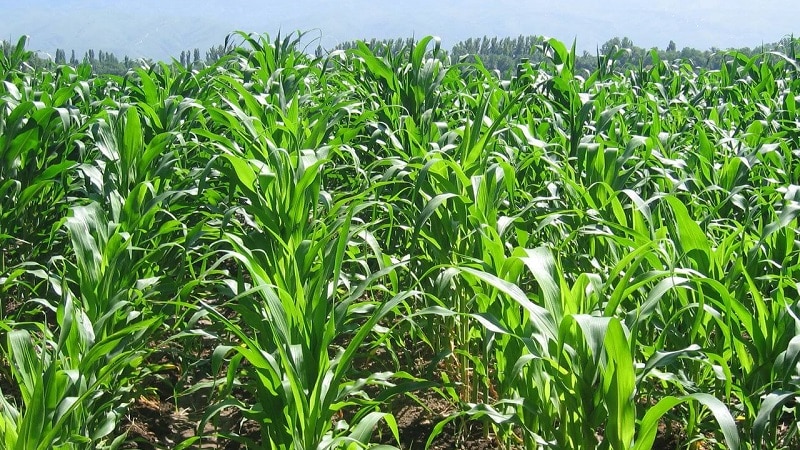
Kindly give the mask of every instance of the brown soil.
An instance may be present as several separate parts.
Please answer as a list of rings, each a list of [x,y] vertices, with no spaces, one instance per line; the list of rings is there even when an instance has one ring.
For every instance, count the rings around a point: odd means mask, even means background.
[[[400,448],[406,450],[425,450],[427,442],[437,423],[446,418],[454,409],[452,404],[431,392],[427,392],[417,396],[422,405],[405,398],[396,402],[394,415],[398,425],[400,437]],[[485,438],[481,424],[452,421],[446,425],[442,431],[433,441],[430,448],[434,450],[459,449],[475,449],[479,450],[500,448],[498,443],[491,435]]]
[[[139,397],[131,408],[123,426],[128,433],[130,443],[124,449],[145,449],[149,450],[174,448],[178,443],[195,436],[199,420],[193,412],[176,410],[174,405],[164,403],[155,398]],[[438,421],[443,419],[453,408],[448,402],[431,394],[426,394],[420,397],[424,406],[405,398],[393,404],[400,437],[400,448],[404,450],[423,450],[430,435]],[[489,450],[498,448],[498,443],[491,437],[484,437],[480,427],[475,424],[464,424],[461,430],[455,420],[446,426],[429,447],[433,450],[462,449]],[[190,448],[235,450],[245,447],[231,440],[214,437],[215,429],[211,424],[207,424],[204,431],[205,436],[201,444],[195,444]],[[244,422],[238,433],[258,441],[258,425],[251,422]],[[373,435],[379,442],[391,445],[397,445],[391,433],[384,426]],[[231,425],[242,420],[235,413],[229,412],[225,421]]]
[[[154,354],[150,363],[168,368],[150,376],[141,384],[148,387],[147,394],[136,399],[122,424],[122,429],[127,431],[130,443],[125,449],[168,449],[195,436],[202,416],[209,403],[208,392],[198,392],[191,396],[180,396],[177,407],[172,398],[176,385],[181,390],[187,389],[193,380],[182,379],[180,363],[171,361],[177,355],[173,352],[161,349]],[[389,404],[397,422],[400,438],[400,448],[404,450],[422,450],[437,423],[455,411],[455,407],[431,389],[416,393],[416,401],[406,396],[397,397]],[[235,430],[237,434],[258,441],[260,435],[258,424],[244,420],[236,410],[227,410],[220,413],[219,430],[211,424],[206,424],[203,434],[202,444],[193,444],[190,448],[234,450],[245,447],[234,441],[214,436],[217,431]],[[434,450],[457,449],[474,449],[478,450],[498,448],[498,443],[491,437],[484,437],[480,425],[453,421],[446,426],[429,447]],[[391,370],[389,359],[383,350],[379,349],[370,356],[355,362],[354,369],[358,372],[369,372]],[[393,436],[383,424],[372,436],[377,442],[398,446]],[[214,343],[207,341],[197,358],[210,358]],[[415,372],[422,372],[426,363],[419,357],[416,362]],[[201,373],[200,376],[214,376],[209,373]]]
[[[198,430],[202,417],[210,403],[211,388],[201,389],[191,394],[174,396],[214,376],[207,365],[197,365],[199,361],[208,361],[217,341],[201,340],[193,353],[172,343],[155,351],[149,361],[155,367],[161,367],[158,371],[149,375],[140,383],[138,392],[121,424],[120,430],[128,432],[128,440],[123,449],[170,449],[199,434],[203,437],[188,448],[237,450],[246,446],[215,435],[224,430],[258,441],[260,425],[244,419],[236,410],[223,410],[215,422],[206,424],[202,430]],[[437,424],[456,411],[456,406],[431,389],[414,392],[414,396],[399,396],[389,403],[389,409],[393,414],[398,425],[400,441],[399,447],[404,450],[423,450]],[[447,424],[429,447],[434,450],[459,449],[489,450],[502,447],[492,433],[485,433],[483,424],[464,420],[453,420]],[[656,450],[671,450],[685,447],[687,438],[681,424],[675,421],[665,421],[660,425],[657,437],[652,448]],[[377,371],[393,370],[391,360],[383,349],[377,349],[354,364],[355,372],[373,373]],[[415,356],[412,372],[421,377],[426,373],[430,374],[429,362],[435,358],[428,350],[406,341],[403,348]],[[20,396],[16,384],[8,378],[7,360],[0,360],[0,392],[16,404],[20,404]],[[392,445],[398,444],[384,423],[372,436],[377,442]],[[781,420],[784,436],[794,418],[789,415]]]

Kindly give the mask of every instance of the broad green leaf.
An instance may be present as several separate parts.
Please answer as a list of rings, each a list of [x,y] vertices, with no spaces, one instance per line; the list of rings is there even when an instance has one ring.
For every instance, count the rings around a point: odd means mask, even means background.
[[[724,404],[714,397],[707,394],[689,394],[682,397],[666,396],[649,409],[642,420],[637,438],[633,450],[646,450],[652,448],[658,428],[660,419],[672,408],[682,403],[690,401],[697,401],[709,409],[717,421],[729,449],[738,450],[740,443],[739,436],[735,421]]]
[[[710,244],[705,232],[689,214],[687,207],[678,198],[671,196],[664,198],[670,205],[675,216],[679,240],[677,243],[686,255],[696,261],[698,265],[698,269],[704,272],[710,270]]]

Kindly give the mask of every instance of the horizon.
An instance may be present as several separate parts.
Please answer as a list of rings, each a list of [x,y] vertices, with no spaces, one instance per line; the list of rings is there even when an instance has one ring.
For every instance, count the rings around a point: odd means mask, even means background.
[[[778,41],[798,30],[793,18],[800,8],[789,0],[771,0],[754,5],[742,0],[728,1],[710,0],[677,8],[670,2],[659,0],[643,5],[631,0],[622,0],[610,4],[585,0],[569,0],[545,7],[542,1],[527,2],[500,0],[488,5],[475,0],[426,4],[420,0],[411,0],[402,5],[384,1],[351,0],[339,2],[321,0],[263,5],[249,0],[230,0],[226,2],[175,0],[165,4],[147,0],[132,5],[120,0],[64,0],[54,7],[51,0],[35,0],[22,4],[8,0],[0,0],[0,10],[6,19],[0,26],[0,39],[16,42],[21,35],[29,35],[29,50],[51,54],[60,49],[82,56],[90,49],[112,52],[118,57],[145,58],[168,60],[179,57],[181,51],[199,48],[202,52],[222,43],[227,35],[238,30],[271,36],[306,30],[314,48],[318,44],[329,49],[342,42],[360,39],[420,38],[427,35],[440,36],[443,48],[450,49],[457,43],[469,38],[496,37],[501,38],[533,35],[553,37],[567,43],[575,41],[578,52],[593,52],[609,39],[628,37],[638,47],[664,49],[671,40],[681,49],[687,47],[703,50],[753,47]]]

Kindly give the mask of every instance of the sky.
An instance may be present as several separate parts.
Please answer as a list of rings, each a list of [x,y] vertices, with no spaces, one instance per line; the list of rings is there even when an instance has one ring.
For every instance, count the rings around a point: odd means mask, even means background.
[[[775,42],[790,34],[800,35],[800,3],[796,0],[696,0],[692,2],[657,0],[648,1],[534,0],[391,1],[379,0],[252,1],[248,0],[144,0],[133,2],[121,0],[0,0],[0,38],[15,42],[23,34],[30,36],[29,49],[54,54],[56,49],[74,50],[80,58],[88,48],[113,52],[116,56],[145,57],[164,60],[178,56],[182,50],[207,49],[223,42],[226,35],[236,30],[274,35],[300,30],[308,31],[308,42],[330,48],[341,42],[355,39],[440,36],[444,49],[470,37],[536,35],[553,37],[569,43],[576,39],[578,49],[592,52],[612,37],[630,37],[636,46],[665,48],[672,39],[678,48],[691,47],[700,49],[753,47],[763,43]]]

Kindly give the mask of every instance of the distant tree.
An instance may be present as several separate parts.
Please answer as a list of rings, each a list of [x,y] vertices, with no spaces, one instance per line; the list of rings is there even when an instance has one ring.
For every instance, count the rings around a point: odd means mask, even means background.
[[[199,63],[200,61],[200,52],[199,48],[195,48],[194,51],[193,59],[193,63]]]
[[[620,38],[618,37],[614,37],[604,43],[601,47],[601,54],[605,55],[614,53],[618,50],[623,49],[627,49],[632,50],[634,47],[632,40],[627,37]]]
[[[68,63],[73,66],[77,66],[79,63],[75,53],[75,52],[74,48],[71,52],[70,62]]]
[[[185,51],[181,51],[180,56],[180,65],[183,66],[187,66],[186,57],[186,53]]]
[[[673,40],[670,40],[666,50],[671,53],[671,52],[675,52],[677,51],[676,44]]]
[[[65,52],[63,49],[57,49],[55,55],[55,63],[58,64],[64,64],[66,63]]]
[[[451,61],[456,62],[461,61],[472,62],[479,59],[487,69],[499,71],[502,76],[508,76],[517,71],[519,62],[523,60],[535,63],[542,61],[544,56],[537,46],[541,45],[544,39],[540,36],[520,36],[516,38],[506,37],[502,39],[484,37],[476,39],[470,38],[464,41],[459,42],[454,45],[450,54]]]
[[[207,63],[211,64],[217,61],[223,57],[228,51],[223,44],[218,46],[210,48],[206,53],[206,59]]]
[[[515,41],[515,48],[514,52],[517,57],[522,57],[529,53],[530,49],[525,49],[525,37],[520,34]]]
[[[776,45],[776,50],[785,54],[791,57],[796,57],[797,53],[797,47],[800,43],[800,39],[794,38],[794,36],[784,36]]]

